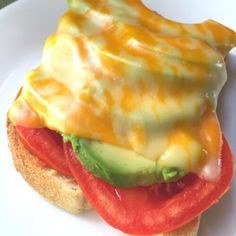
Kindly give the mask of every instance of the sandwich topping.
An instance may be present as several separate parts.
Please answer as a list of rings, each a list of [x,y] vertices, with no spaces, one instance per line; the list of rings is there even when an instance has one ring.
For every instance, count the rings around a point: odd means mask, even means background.
[[[134,161],[141,162],[140,166],[152,166],[152,168],[165,170],[165,176],[172,175],[168,168],[174,168],[181,177],[184,173],[194,172],[208,180],[216,180],[220,174],[221,131],[216,114],[217,97],[226,80],[226,71],[224,59],[227,54],[236,44],[236,35],[234,31],[210,19],[200,24],[181,24],[167,19],[148,9],[139,0],[96,0],[71,0],[69,3],[70,9],[60,20],[57,32],[48,38],[45,46],[41,64],[28,74],[20,96],[15,100],[10,109],[9,114],[11,121],[15,124],[33,128],[47,127],[63,134],[70,135],[69,139],[79,138],[82,145],[90,150],[95,146],[96,151],[100,148],[104,154],[111,150],[111,158],[122,158],[130,152]],[[116,156],[112,154],[115,147],[125,155]],[[143,181],[145,185],[151,183]],[[153,182],[158,181],[154,178]]]

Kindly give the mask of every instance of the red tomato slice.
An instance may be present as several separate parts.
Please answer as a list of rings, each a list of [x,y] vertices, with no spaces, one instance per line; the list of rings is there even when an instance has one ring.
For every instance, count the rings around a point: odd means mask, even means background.
[[[70,144],[64,144],[65,154],[71,171],[86,197],[101,216],[112,226],[126,233],[133,234],[154,234],[168,232],[173,230],[192,220],[212,205],[217,202],[222,195],[228,190],[233,174],[233,158],[229,146],[224,138],[221,162],[222,166],[221,177],[217,182],[210,182],[200,178],[193,174],[188,175],[175,183],[165,184],[157,184],[147,187],[139,187],[128,189],[117,188],[90,174],[79,162]]]
[[[69,175],[70,176],[72,175],[69,168],[64,155],[63,146],[63,141],[61,135],[60,135],[53,131],[46,128],[41,128],[37,129],[31,128],[27,128],[20,126],[16,126],[16,130],[21,140],[27,148],[41,160],[47,164],[50,167],[65,175]]]

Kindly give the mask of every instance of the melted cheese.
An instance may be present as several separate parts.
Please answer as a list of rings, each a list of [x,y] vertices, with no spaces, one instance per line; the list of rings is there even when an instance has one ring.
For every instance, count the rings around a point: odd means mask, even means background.
[[[131,149],[147,157],[158,161],[160,165],[170,166],[174,163],[185,170],[197,172],[208,178],[217,178],[219,170],[219,160],[221,145],[221,134],[215,111],[218,95],[226,79],[226,73],[224,57],[235,44],[236,38],[235,32],[213,21],[207,21],[201,24],[183,24],[171,21],[146,8],[139,0],[100,0],[96,1],[88,0],[72,0],[70,4],[71,9],[61,18],[57,32],[49,37],[45,45],[42,61],[39,67],[29,73],[21,94],[12,105],[9,114],[12,122],[30,127],[40,127],[45,126],[63,133],[72,134],[80,137],[98,140]]]

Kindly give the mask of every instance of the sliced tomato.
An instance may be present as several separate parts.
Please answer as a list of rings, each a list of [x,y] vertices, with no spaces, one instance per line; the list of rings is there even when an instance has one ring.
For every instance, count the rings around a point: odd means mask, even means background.
[[[194,174],[190,174],[175,183],[163,184],[157,184],[147,187],[139,187],[128,189],[117,188],[92,175],[79,162],[70,144],[64,144],[65,155],[72,173],[87,198],[100,215],[112,226],[126,233],[133,234],[154,234],[168,232],[173,230],[192,220],[212,205],[217,202],[222,195],[228,190],[233,174],[233,157],[225,138],[224,140],[221,161],[222,166],[221,177],[217,182],[210,182],[200,178]]]
[[[67,175],[71,176],[71,173],[65,158],[63,148],[63,141],[61,135],[60,135],[53,131],[46,128],[42,128],[36,129],[32,128],[28,128],[20,126],[16,126],[16,130],[21,140],[27,148],[41,160],[45,163],[50,167],[65,175]]]

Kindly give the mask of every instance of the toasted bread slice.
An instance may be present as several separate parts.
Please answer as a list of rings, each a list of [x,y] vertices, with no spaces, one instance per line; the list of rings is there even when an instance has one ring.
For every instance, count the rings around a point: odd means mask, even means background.
[[[12,153],[15,167],[20,173],[29,185],[43,196],[48,200],[54,204],[72,213],[77,214],[83,211],[91,208],[90,204],[89,204],[78,185],[72,177],[65,176],[52,169],[48,167],[40,160],[28,150],[25,147],[21,142],[18,136],[14,125],[8,120],[7,123],[7,129],[9,144],[10,149]],[[200,218],[198,218],[176,230],[175,231],[159,235],[157,236],[196,236],[198,231]]]
[[[50,168],[45,165],[45,164],[29,151],[24,146],[21,142],[16,132],[14,125],[8,121],[7,126],[9,145],[13,156],[14,164],[16,168],[27,182],[38,192],[51,202],[68,211],[76,214],[82,211],[91,208],[89,204],[78,185],[72,177],[65,176]]]

